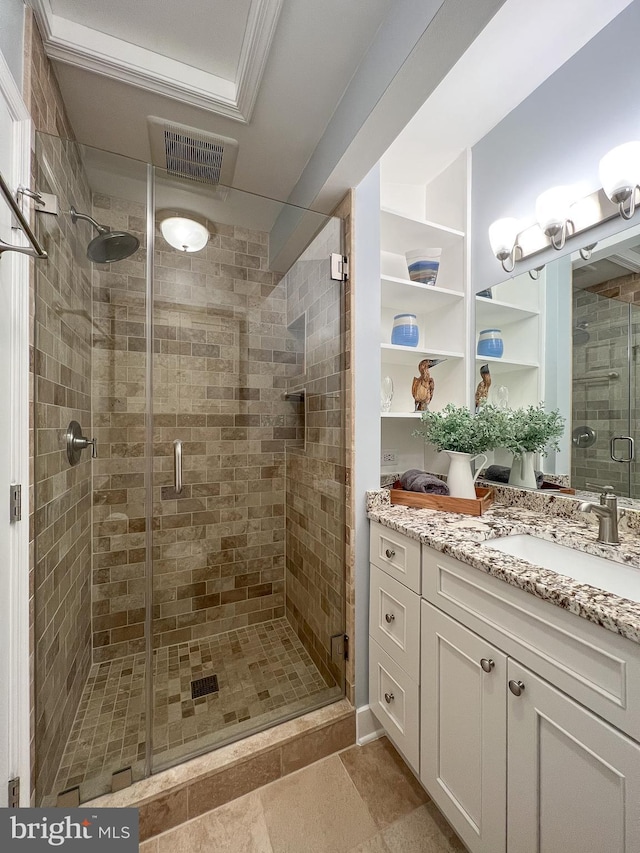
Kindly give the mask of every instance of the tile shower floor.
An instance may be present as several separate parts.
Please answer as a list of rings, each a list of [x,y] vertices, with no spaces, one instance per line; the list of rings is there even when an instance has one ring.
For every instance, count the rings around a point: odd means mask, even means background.
[[[265,726],[289,714],[294,714],[337,698],[342,691],[337,687],[328,687],[289,623],[283,618],[204,639],[159,649],[154,652],[154,713],[153,752],[156,765],[165,766],[190,754],[189,743],[196,752]],[[44,805],[54,804],[57,792],[79,785],[82,802],[110,790],[111,773],[132,765],[135,779],[141,778],[145,755],[145,654],[140,654],[92,666],[56,779],[54,790]],[[218,677],[218,692],[192,700],[190,681],[214,674]]]

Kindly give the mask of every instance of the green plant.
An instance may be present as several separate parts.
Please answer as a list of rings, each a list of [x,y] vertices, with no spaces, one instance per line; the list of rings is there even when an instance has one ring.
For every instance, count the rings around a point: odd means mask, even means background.
[[[484,405],[475,415],[465,406],[458,407],[449,403],[440,411],[426,411],[422,412],[421,425],[412,432],[414,436],[423,437],[425,441],[435,446],[440,450],[476,454],[492,449],[501,444],[505,431],[506,412],[490,405]]]
[[[546,413],[542,402],[536,406],[516,409],[507,413],[503,439],[500,444],[517,456],[525,452],[537,452],[545,456],[552,450],[559,450],[558,440],[564,433],[565,421],[557,409]]]

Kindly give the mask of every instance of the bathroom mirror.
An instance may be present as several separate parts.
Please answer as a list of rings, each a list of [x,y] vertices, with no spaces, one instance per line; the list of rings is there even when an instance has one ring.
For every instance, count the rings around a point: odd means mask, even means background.
[[[563,474],[574,488],[593,492],[606,483],[613,485],[618,495],[640,501],[638,410],[640,403],[640,224],[599,243],[586,261],[578,251],[549,263],[536,283],[526,274],[500,281],[489,290],[476,295],[476,334],[494,317],[505,339],[505,356],[512,364],[489,363],[493,376],[490,401],[495,403],[506,396],[509,406],[513,407],[544,399],[548,408],[559,408],[568,421],[560,452],[540,460],[544,474]],[[510,465],[511,456],[497,452],[495,462]],[[479,378],[479,357],[474,379],[474,390]]]

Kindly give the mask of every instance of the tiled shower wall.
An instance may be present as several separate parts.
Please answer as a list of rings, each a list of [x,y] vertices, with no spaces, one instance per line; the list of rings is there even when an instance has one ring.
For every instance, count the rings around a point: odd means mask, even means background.
[[[98,457],[93,464],[93,547],[92,626],[94,662],[101,662],[144,650],[146,545],[145,456],[146,426],[146,334],[145,330],[146,216],[144,203],[115,199],[95,194],[93,200],[93,217],[113,228],[129,231],[140,239],[141,247],[133,256],[112,265],[94,266],[93,283],[93,434],[97,439]]]
[[[91,427],[91,274],[84,250],[87,244],[67,216],[62,214],[56,218],[40,216],[37,221],[38,233],[50,257],[35,266],[35,332],[33,365],[35,386],[35,494],[34,529],[38,531],[34,555],[36,666],[35,692],[38,784],[46,789],[55,773],[78,703],[91,660],[90,596],[91,556],[91,460],[86,452],[78,466],[71,467],[66,456],[64,432],[71,420],[79,421],[86,433]],[[37,189],[58,195],[61,209],[67,211],[72,203],[87,209],[90,197],[75,144],[44,136],[39,139],[34,173]],[[41,168],[45,159],[51,170]]]
[[[587,482],[599,485],[612,484],[617,493],[624,495],[629,493],[629,475],[628,466],[613,462],[610,457],[609,439],[614,435],[629,435],[628,334],[630,305],[616,298],[608,298],[588,290],[574,291],[573,302],[573,322],[574,330],[573,365],[572,428],[585,425],[595,429],[597,436],[596,443],[590,448],[572,448],[571,484],[578,488],[586,488]],[[575,331],[582,323],[587,323],[588,340]],[[634,400],[633,419],[637,416]],[[610,372],[618,375],[609,377]]]
[[[345,302],[344,285],[330,279],[328,255],[340,249],[340,222],[333,218],[285,276],[287,292],[287,322],[290,327],[305,318],[306,361],[304,373],[292,382],[292,387],[304,387],[306,402],[306,439],[304,448],[290,450],[287,456],[286,485],[286,597],[287,617],[328,683],[341,683],[343,667],[331,660],[331,635],[344,632],[345,618],[345,453],[343,372],[344,368],[342,315]]]
[[[267,269],[267,233],[209,222],[212,237],[206,249],[194,256],[175,251],[156,233],[153,388],[154,424],[154,644],[163,647],[284,616],[284,446],[300,444],[304,435],[300,407],[283,399],[286,384],[300,369],[300,343],[295,331],[286,330],[285,285]],[[144,379],[144,280],[137,259],[97,274],[93,307],[97,324],[94,376],[95,428],[101,455],[95,467],[94,642],[96,660],[112,659],[142,647],[144,636]],[[94,215],[135,232],[141,224],[141,207],[105,197],[94,198]],[[173,440],[183,440],[184,488],[178,497],[173,488]]]
[[[40,216],[36,221],[37,232],[49,255],[49,260],[32,263],[30,284],[32,317],[36,311],[39,323],[32,322],[32,438],[31,451],[33,492],[30,496],[31,522],[31,609],[32,699],[31,790],[47,790],[55,775],[90,664],[91,464],[85,459],[71,470],[64,453],[64,431],[72,417],[88,429],[90,424],[91,333],[87,315],[70,313],[70,308],[91,311],[90,271],[78,233],[64,213],[56,218]],[[74,143],[61,143],[56,137],[73,138],[55,76],[49,63],[30,7],[25,8],[24,96],[36,130],[51,137],[39,137],[32,161],[32,187],[59,194],[61,210],[67,210],[72,202],[87,209],[91,199]],[[48,168],[41,168],[46,155]]]

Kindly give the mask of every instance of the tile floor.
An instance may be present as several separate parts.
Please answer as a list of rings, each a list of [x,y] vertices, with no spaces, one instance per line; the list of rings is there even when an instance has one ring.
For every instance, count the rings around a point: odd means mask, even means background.
[[[356,746],[327,758],[222,806],[142,844],[140,853],[455,853],[466,850],[387,739],[383,738],[363,747]]]
[[[158,649],[154,654],[155,699],[154,704],[154,755],[158,764],[163,766],[184,756],[270,724],[290,713],[300,712],[337,698],[342,691],[336,687],[328,687],[286,619],[279,619],[201,640]],[[45,800],[45,805],[55,804],[55,793],[80,784],[82,801],[110,790],[111,772],[132,765],[135,779],[141,778],[145,751],[145,655],[138,655],[92,666],[54,786],[54,796]],[[191,696],[191,681],[212,674],[217,674],[219,691],[193,700]]]

